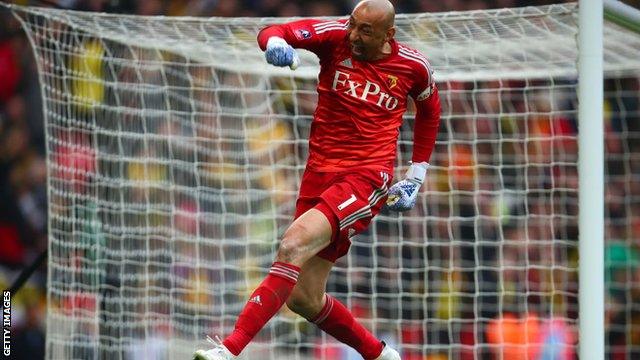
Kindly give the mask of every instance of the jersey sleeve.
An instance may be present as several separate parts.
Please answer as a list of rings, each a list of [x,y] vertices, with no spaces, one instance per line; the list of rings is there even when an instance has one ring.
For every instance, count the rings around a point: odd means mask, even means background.
[[[301,48],[313,52],[320,57],[322,57],[330,53],[337,43],[345,38],[347,33],[347,20],[326,20],[305,19],[287,23],[268,26],[260,31],[257,38],[260,47],[264,52],[269,38],[273,36],[277,36],[282,38],[294,48]]]
[[[411,58],[413,61],[415,75],[415,81],[409,93],[414,100],[416,108],[412,162],[428,162],[434,147],[439,128],[441,112],[441,105],[438,90],[434,80],[432,68],[428,61],[425,57],[415,50],[403,49],[402,51],[406,57]]]
[[[428,162],[434,147],[438,132],[440,123],[441,111],[441,107],[438,89],[434,83],[430,88],[430,95],[424,99],[415,101],[416,108],[416,112],[414,129],[413,150],[412,161],[415,163],[424,162]]]
[[[409,94],[416,102],[425,100],[429,98],[433,92],[435,87],[435,83],[433,75],[433,70],[429,62],[425,58],[420,55],[414,59],[417,59],[415,63],[416,67],[415,69],[416,74],[415,81],[411,89]]]

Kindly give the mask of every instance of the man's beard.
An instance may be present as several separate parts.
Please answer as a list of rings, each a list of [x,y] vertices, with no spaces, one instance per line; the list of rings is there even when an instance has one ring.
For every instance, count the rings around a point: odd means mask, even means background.
[[[351,47],[351,52],[354,58],[358,60],[367,60],[368,58],[366,54],[367,54],[367,52],[364,46],[360,44],[353,44],[352,42]]]

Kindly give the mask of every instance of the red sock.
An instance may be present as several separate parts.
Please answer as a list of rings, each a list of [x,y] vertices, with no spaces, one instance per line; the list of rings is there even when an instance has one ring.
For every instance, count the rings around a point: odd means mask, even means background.
[[[375,359],[380,355],[383,349],[383,345],[381,341],[376,338],[363,326],[358,322],[347,308],[341,303],[326,293],[326,302],[321,312],[309,321],[314,323],[321,329],[341,342],[346,344],[358,351],[362,355],[365,360]]]
[[[252,295],[237,319],[234,330],[223,342],[229,351],[237,356],[263,327],[278,311],[288,298],[296,283],[299,274],[300,268],[293,265],[277,262],[272,265],[269,273]]]

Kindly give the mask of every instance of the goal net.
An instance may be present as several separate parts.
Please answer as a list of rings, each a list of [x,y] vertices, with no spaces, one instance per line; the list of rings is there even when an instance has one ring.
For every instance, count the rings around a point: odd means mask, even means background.
[[[301,51],[301,67],[295,71],[268,66],[254,39],[260,27],[288,19],[262,18],[179,18],[114,15],[13,6],[12,11],[25,28],[36,55],[44,105],[48,172],[49,228],[47,358],[166,359],[188,358],[208,334],[228,335],[250,292],[267,273],[281,236],[291,221],[308,150],[307,140],[316,100],[318,62],[313,54]],[[397,16],[397,40],[422,51],[431,60],[442,98],[442,123],[430,169],[415,209],[402,215],[383,210],[366,233],[355,237],[350,253],[336,264],[327,290],[346,304],[377,336],[401,350],[404,359],[539,359],[576,358],[578,313],[577,148],[577,5],[565,4],[500,10],[401,15]],[[608,340],[608,351],[634,355],[632,324],[638,317],[631,300],[638,290],[637,258],[632,240],[640,236],[640,225],[631,218],[639,209],[638,71],[640,67],[640,36],[608,22],[605,26],[607,152]],[[265,359],[347,359],[352,352],[285,308],[260,333],[244,354]],[[401,177],[410,158],[414,111],[408,110],[400,134],[396,176]]]

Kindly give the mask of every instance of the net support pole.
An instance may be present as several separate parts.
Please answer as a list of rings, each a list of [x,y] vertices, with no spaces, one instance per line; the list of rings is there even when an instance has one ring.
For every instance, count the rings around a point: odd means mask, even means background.
[[[603,0],[579,0],[579,34],[578,38],[579,54],[578,62],[579,84],[578,94],[579,100],[579,159],[578,163],[579,177],[579,251],[580,255],[579,266],[579,346],[580,358],[593,360],[604,359],[604,197],[604,143],[603,120]]]

